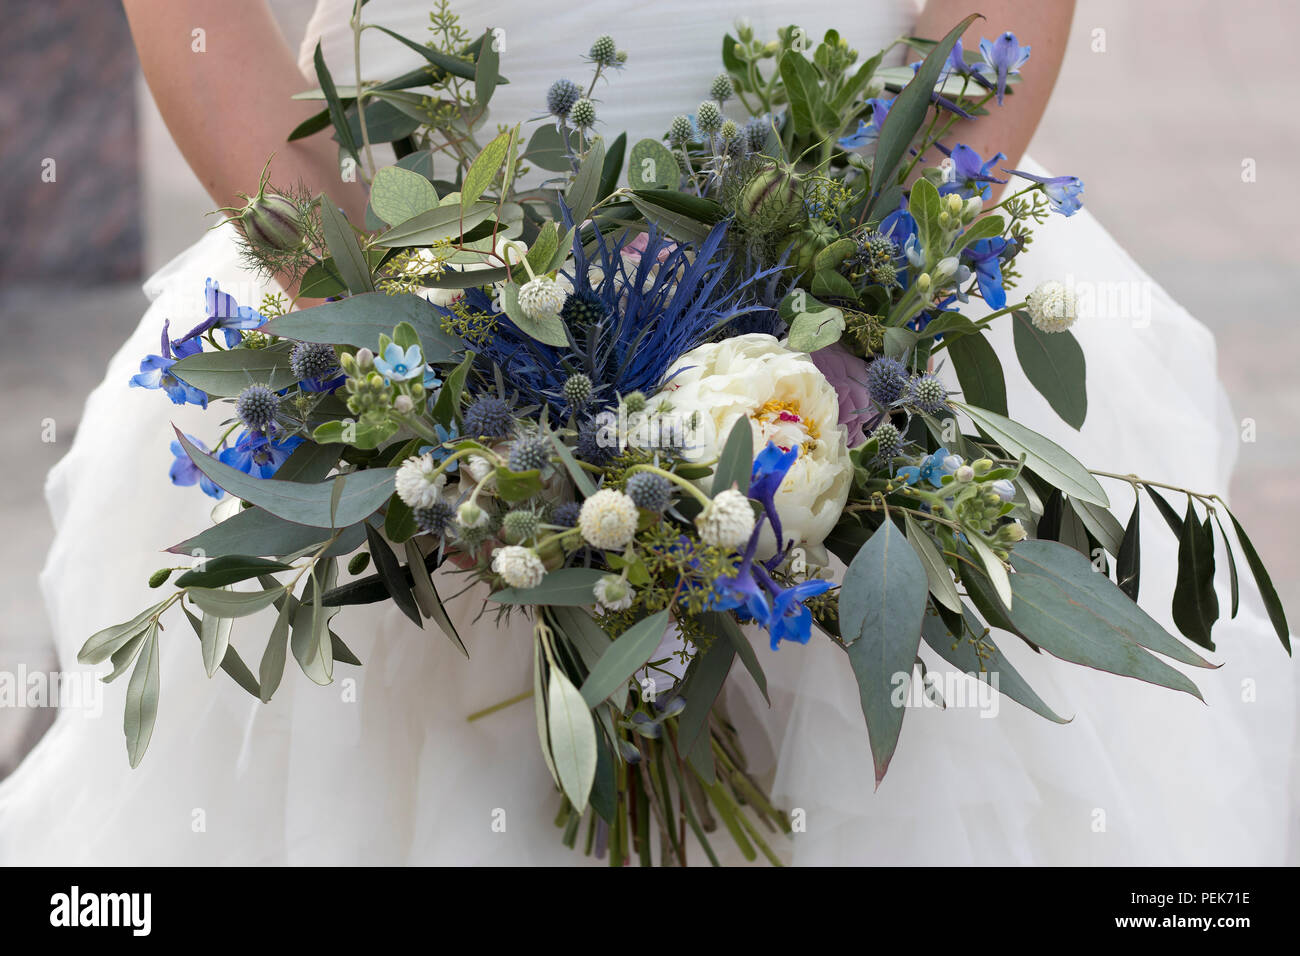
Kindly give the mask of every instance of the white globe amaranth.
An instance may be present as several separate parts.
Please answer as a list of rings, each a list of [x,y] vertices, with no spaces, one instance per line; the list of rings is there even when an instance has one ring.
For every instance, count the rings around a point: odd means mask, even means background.
[[[634,590],[624,578],[616,575],[606,575],[597,581],[593,589],[593,594],[597,605],[606,611],[619,611],[627,609],[632,605],[634,597]]]
[[[706,544],[740,549],[748,543],[756,522],[753,509],[747,496],[735,489],[725,489],[716,495],[695,521],[701,540]]]
[[[542,321],[557,316],[564,304],[567,294],[562,286],[555,280],[545,276],[539,276],[522,285],[518,292],[518,303],[525,316],[534,321]]]
[[[632,499],[625,493],[611,489],[601,489],[584,501],[580,510],[578,526],[584,540],[594,547],[609,550],[621,549],[631,541],[636,531],[639,515],[638,509]]]
[[[716,459],[733,425],[743,418],[750,423],[756,455],[770,440],[785,449],[798,444],[800,453],[774,497],[786,542],[817,548],[839,519],[851,488],[853,471],[848,453],[847,429],[839,423],[839,396],[807,354],[788,349],[771,335],[752,333],[697,347],[681,357],[667,373],[668,385],[660,395],[672,402],[672,415],[682,426],[687,456],[693,460]],[[769,557],[777,550],[770,524],[764,526],[758,552]]]
[[[400,501],[412,508],[428,508],[441,498],[447,479],[445,473],[437,473],[437,465],[429,454],[407,458],[399,467],[395,476],[395,489]]]
[[[1077,317],[1077,305],[1074,291],[1060,281],[1048,280],[1039,284],[1026,298],[1026,309],[1034,326],[1044,332],[1051,333],[1065,331],[1073,325]]]
[[[500,576],[508,586],[516,588],[532,588],[540,585],[546,573],[545,565],[533,549],[515,545],[510,545],[494,550],[491,569]]]

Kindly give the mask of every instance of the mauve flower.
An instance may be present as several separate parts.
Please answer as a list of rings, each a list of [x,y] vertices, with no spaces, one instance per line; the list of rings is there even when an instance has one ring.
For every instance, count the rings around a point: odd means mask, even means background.
[[[872,404],[867,387],[867,363],[837,342],[811,353],[812,360],[835,390],[839,401],[839,424],[844,425],[848,432],[848,447],[853,448],[865,442],[866,436],[864,429],[873,416]]]

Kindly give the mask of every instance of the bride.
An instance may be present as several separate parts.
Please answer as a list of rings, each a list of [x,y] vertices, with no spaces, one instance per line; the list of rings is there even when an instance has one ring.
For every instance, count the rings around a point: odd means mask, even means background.
[[[399,613],[342,614],[335,623],[363,662],[323,689],[289,674],[270,704],[260,705],[230,681],[205,679],[198,648],[180,624],[165,643],[159,723],[143,765],[128,770],[118,715],[125,681],[107,686],[103,708],[62,711],[51,730],[0,789],[0,864],[565,864],[587,859],[560,846],[531,706],[513,705],[471,722],[466,717],[530,688],[530,638],[523,621],[502,629],[474,622],[481,596],[470,593],[452,605],[471,653],[468,663],[436,634],[415,630]],[[806,828],[780,849],[797,864],[1277,864],[1288,855],[1296,681],[1251,589],[1243,588],[1241,615],[1218,626],[1223,667],[1198,678],[1208,706],[1181,694],[1061,663],[1007,641],[1006,654],[1067,724],[1052,724],[1008,702],[991,720],[975,709],[914,708],[888,779],[877,793],[855,685],[828,641],[766,653],[772,708],[741,678],[729,684],[729,708],[743,725],[753,768],[771,782],[777,805],[802,810]],[[197,431],[198,412],[126,388],[142,357],[155,350],[162,323],[194,325],[208,276],[253,306],[268,289],[241,268],[230,228],[210,232],[145,284],[153,303],[89,400],[73,447],[50,475],[47,492],[58,530],[41,580],[61,661],[70,670],[87,635],[142,608],[161,550],[209,521],[209,498],[168,483],[170,423]],[[1086,211],[1067,220],[1055,216],[1024,263],[1023,289],[1049,277],[1144,291],[1141,310],[1085,317],[1074,329],[1088,354],[1091,413],[1081,432],[1066,428],[1011,363],[1006,367],[1009,401],[1017,417],[1095,467],[1225,493],[1236,449],[1233,420],[1216,372],[1211,333],[1163,293]],[[146,77],[174,137],[218,207],[250,189],[271,152],[273,182],[301,179],[362,221],[361,187],[340,182],[335,148],[324,135],[286,145],[285,134],[316,108],[290,96],[315,84],[310,58],[318,42],[336,78],[352,75],[351,0],[319,0],[295,64],[262,0],[127,0],[126,7]],[[790,5],[769,0],[550,5],[474,0],[458,11],[472,33],[500,26],[506,85],[492,107],[498,121],[523,121],[541,112],[538,99],[599,33],[610,32],[629,53],[628,65],[605,92],[600,114],[608,129],[657,138],[671,114],[698,100],[719,68],[717,38],[738,15],[769,35],[792,18]],[[985,155],[1002,150],[1009,166],[1041,172],[1023,153],[1051,91],[1073,10],[1068,0],[1030,5],[994,0],[965,43],[1009,29],[1034,48],[1024,83],[1004,108],[961,137]],[[905,0],[854,4],[815,0],[796,7],[801,26],[817,37],[834,22],[860,51],[882,47],[904,33],[938,37],[969,11],[970,0],[932,0],[920,14]],[[1149,523],[1143,573],[1149,613],[1167,625],[1175,564],[1173,539]],[[413,54],[373,30],[360,44],[364,79],[382,79],[417,65]],[[429,0],[373,0],[364,20],[418,37],[428,22]],[[1133,507],[1125,484],[1107,488],[1121,518]],[[993,343],[1010,352],[1006,329]]]

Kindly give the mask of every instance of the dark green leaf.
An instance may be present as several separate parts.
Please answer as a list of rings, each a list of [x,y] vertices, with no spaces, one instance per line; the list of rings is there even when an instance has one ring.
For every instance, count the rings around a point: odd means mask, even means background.
[[[276,392],[298,382],[289,365],[290,344],[280,343],[265,349],[237,348],[219,351],[200,352],[180,359],[169,369],[172,375],[214,397],[234,397],[251,384],[264,384]]]
[[[540,586],[526,589],[507,588],[494,592],[489,596],[490,600],[505,604],[522,605],[540,605],[587,606],[594,603],[594,586],[607,572],[592,568],[561,568],[547,574]]]
[[[209,588],[216,588],[242,581],[263,574],[269,574],[290,569],[290,565],[257,557],[241,555],[222,555],[206,561],[199,567],[184,573],[174,582],[180,588],[195,586]]]
[[[581,695],[589,707],[594,707],[623,688],[631,677],[647,663],[663,639],[668,623],[668,612],[664,610],[641,620],[629,628],[608,646],[581,686]]]
[[[598,137],[591,145],[587,154],[580,164],[578,171],[566,194],[566,201],[571,211],[573,222],[579,224],[588,218],[596,201],[604,166],[605,148],[602,140]]]
[[[402,612],[419,627],[423,628],[423,621],[411,589],[411,582],[404,577],[400,562],[389,546],[375,529],[367,524],[366,529],[368,546],[374,560],[377,572],[394,603]]]
[[[712,489],[713,495],[734,486],[742,493],[748,493],[753,467],[754,454],[752,429],[747,417],[742,415],[734,424],[727,438],[715,468]]]
[[[344,108],[336,90],[333,80],[325,63],[320,42],[317,42],[313,59],[318,81],[327,103],[327,111],[341,144],[359,166],[360,160],[356,145],[344,112]]]
[[[1177,580],[1173,600],[1173,618],[1178,629],[1193,642],[1210,650],[1215,649],[1210,632],[1219,615],[1218,601],[1214,586],[1214,543],[1211,530],[1197,519],[1190,497],[1179,543]]]
[[[1183,532],[1183,521],[1169,503],[1149,485],[1145,487],[1148,494],[1156,505],[1158,510],[1176,536],[1181,539]]]
[[[475,94],[476,104],[481,110],[488,106],[498,81],[499,53],[495,38],[490,31],[483,37],[475,68]]]
[[[357,294],[375,291],[369,265],[359,246],[356,236],[342,213],[326,195],[322,194],[319,200],[322,232],[331,255],[350,292]]]
[[[263,509],[254,507],[239,511],[227,519],[191,538],[166,549],[173,553],[212,558],[233,554],[255,554],[265,556],[281,557],[302,552],[327,540],[332,534],[328,529],[306,526],[280,518]],[[358,524],[345,529],[326,553],[326,557],[349,553],[357,548],[364,539],[364,529]]]
[[[1030,382],[1064,421],[1076,429],[1080,428],[1087,416],[1086,368],[1083,350],[1069,330],[1047,333],[1034,326],[1026,312],[1012,312],[1015,347],[1021,366]]]
[[[441,329],[441,315],[433,305],[416,295],[406,294],[391,296],[380,292],[350,297],[279,316],[268,324],[267,329],[270,333],[298,341],[371,348],[376,350],[380,334],[390,335],[399,322],[410,322],[419,336],[425,360],[432,363],[442,363],[457,357],[464,344]]]
[[[972,334],[959,337],[949,342],[947,350],[951,358],[964,396],[970,403],[1003,415],[1007,415],[1007,404],[1005,378],[1000,361],[995,350],[982,334]]]
[[[1284,610],[1270,576],[1251,541],[1235,516],[1229,511],[1229,516],[1232,523],[1243,553],[1254,577],[1272,624],[1287,653],[1291,653],[1289,630]]]
[[[1140,589],[1140,496],[1135,495],[1135,504],[1117,556],[1116,575],[1119,588],[1131,599],[1136,602],[1138,598]]]
[[[708,728],[709,717],[735,659],[736,650],[730,641],[714,640],[703,653],[694,658],[688,671],[682,689],[686,704],[678,720],[678,752],[693,753],[697,744],[707,747],[710,735]]]
[[[764,698],[770,706],[771,702],[768,693],[767,681],[754,648],[738,624],[730,614],[723,612],[705,612],[701,617],[701,621],[708,630],[719,636],[724,636],[730,641],[742,663],[751,676]]]

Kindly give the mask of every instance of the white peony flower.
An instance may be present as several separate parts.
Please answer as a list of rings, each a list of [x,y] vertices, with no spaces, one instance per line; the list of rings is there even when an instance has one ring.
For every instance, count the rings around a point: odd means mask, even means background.
[[[1035,327],[1044,332],[1050,333],[1064,331],[1073,324],[1077,316],[1076,300],[1073,290],[1057,280],[1048,280],[1039,284],[1026,298],[1026,308]]]
[[[633,590],[624,578],[614,575],[606,575],[597,581],[593,589],[596,604],[606,611],[623,611],[632,605],[634,596]]]
[[[670,400],[690,457],[696,460],[716,458],[734,423],[745,417],[750,423],[756,455],[771,440],[784,449],[798,444],[800,453],[774,498],[786,540],[809,548],[820,544],[840,517],[852,483],[852,467],[848,454],[846,429],[839,424],[839,399],[835,390],[808,355],[785,348],[771,335],[747,334],[698,347],[683,355],[669,371],[669,383],[661,395]],[[769,524],[763,528],[760,551],[767,556],[776,552],[776,542]]]
[[[494,549],[491,568],[494,572],[501,576],[508,586],[516,588],[532,588],[540,585],[546,573],[545,567],[541,559],[533,549],[515,545]]]
[[[594,547],[610,550],[623,548],[630,542],[636,531],[639,515],[637,507],[630,497],[622,492],[611,489],[601,489],[584,501],[579,514],[579,528],[584,539]]]
[[[395,489],[400,501],[412,508],[428,508],[441,498],[447,479],[445,473],[435,474],[437,467],[430,454],[415,456],[406,459],[398,469],[395,478]]]
[[[702,541],[707,544],[740,549],[749,541],[756,521],[753,509],[747,496],[735,489],[726,489],[715,495],[712,501],[695,520]]]

